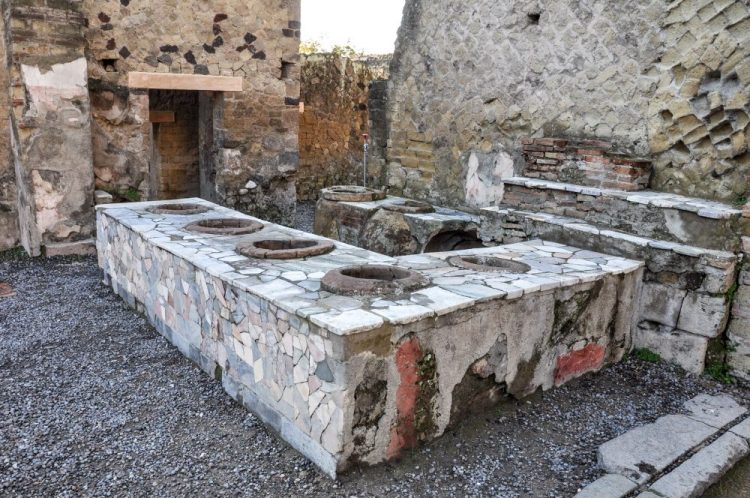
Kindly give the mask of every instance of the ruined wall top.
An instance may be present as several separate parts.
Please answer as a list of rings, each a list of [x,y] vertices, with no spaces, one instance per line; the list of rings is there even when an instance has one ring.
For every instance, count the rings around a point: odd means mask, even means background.
[[[300,27],[299,0],[285,0],[277,2],[266,2],[261,0],[239,1],[228,0],[207,2],[199,0],[186,0],[178,2],[143,0],[85,0],[82,8],[90,22],[86,35],[90,50],[90,77],[98,79],[107,78],[106,72],[124,73],[132,71],[241,76],[259,72],[275,72],[280,70],[281,61],[296,62]]]

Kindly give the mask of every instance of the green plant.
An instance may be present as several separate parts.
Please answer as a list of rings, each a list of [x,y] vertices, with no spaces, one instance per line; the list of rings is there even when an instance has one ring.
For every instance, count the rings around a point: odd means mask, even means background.
[[[705,370],[705,375],[709,376],[715,380],[724,384],[732,384],[736,383],[736,379],[731,375],[729,366],[725,363],[714,363],[707,366]]]
[[[122,196],[126,198],[128,201],[135,202],[139,202],[141,199],[141,195],[139,191],[133,187],[128,187],[128,189],[123,192],[122,191]]]
[[[636,357],[643,361],[654,363],[661,361],[661,357],[659,354],[652,351],[646,348],[636,349],[634,353]]]
[[[332,54],[339,57],[354,58],[363,55],[362,52],[357,51],[355,48],[348,44],[346,45],[335,45],[331,51]]]
[[[736,206],[742,206],[748,203],[748,198],[747,194],[740,194],[734,199],[733,204]]]
[[[28,255],[23,247],[19,246],[19,247],[12,248],[4,251],[0,251],[0,260],[19,260],[28,258]]]
[[[322,52],[322,44],[318,41],[304,41],[300,43],[299,50],[300,54],[308,55]]]

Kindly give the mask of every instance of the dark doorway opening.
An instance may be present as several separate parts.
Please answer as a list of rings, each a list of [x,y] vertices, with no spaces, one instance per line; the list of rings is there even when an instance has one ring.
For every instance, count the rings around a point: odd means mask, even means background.
[[[213,165],[213,103],[215,96],[208,92],[173,90],[149,90],[150,120],[152,124],[153,142],[151,165],[151,199],[160,200],[198,197],[213,200],[215,177]]]

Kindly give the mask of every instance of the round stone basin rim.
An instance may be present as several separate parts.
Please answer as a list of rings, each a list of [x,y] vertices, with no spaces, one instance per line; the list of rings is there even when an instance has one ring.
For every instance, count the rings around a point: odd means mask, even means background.
[[[250,257],[264,259],[298,259],[326,254],[334,250],[335,246],[331,241],[310,239],[294,238],[287,238],[285,239],[265,239],[246,242],[237,245],[237,249],[240,254]]]
[[[431,213],[435,211],[435,208],[430,204],[426,202],[408,199],[410,200],[397,201],[383,205],[384,210],[402,213]]]
[[[459,256],[461,255],[448,258],[448,263],[454,266],[482,272],[496,272],[518,274],[527,273],[532,269],[528,264],[512,260],[491,255],[469,255]]]
[[[385,199],[386,195],[384,191],[374,189],[355,185],[340,185],[321,189],[321,197],[326,200],[334,201],[357,202],[366,202]]]
[[[207,219],[195,222],[190,224],[185,227],[186,230],[194,232],[210,234],[231,235],[241,235],[254,233],[263,229],[264,225],[260,222],[248,219],[236,218],[216,218],[212,219]]]
[[[169,203],[167,204],[162,204],[148,209],[148,211],[155,214],[174,215],[191,215],[205,213],[211,210],[210,208],[192,203]]]
[[[338,294],[368,296],[379,295],[399,295],[428,286],[431,282],[427,277],[415,271],[400,267],[387,265],[355,265],[332,270],[326,273],[321,282],[321,287],[326,291]]]

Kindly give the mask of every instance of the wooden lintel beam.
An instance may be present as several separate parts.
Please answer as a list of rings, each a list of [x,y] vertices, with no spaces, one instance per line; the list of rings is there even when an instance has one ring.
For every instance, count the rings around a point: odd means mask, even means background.
[[[175,123],[175,111],[153,111],[153,110],[149,112],[149,121],[152,123]]]
[[[130,72],[128,75],[128,87],[133,88],[173,90],[212,91],[231,92],[242,91],[243,79],[239,77],[217,76],[186,74],[162,73]]]

